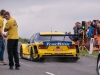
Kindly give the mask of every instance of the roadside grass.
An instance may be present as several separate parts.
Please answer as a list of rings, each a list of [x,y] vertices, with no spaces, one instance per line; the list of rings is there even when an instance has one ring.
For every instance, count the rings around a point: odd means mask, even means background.
[[[89,52],[85,50],[81,51],[83,50],[80,50],[80,55],[82,56],[89,55],[98,56],[98,51],[93,51],[93,53],[91,54],[87,53]]]

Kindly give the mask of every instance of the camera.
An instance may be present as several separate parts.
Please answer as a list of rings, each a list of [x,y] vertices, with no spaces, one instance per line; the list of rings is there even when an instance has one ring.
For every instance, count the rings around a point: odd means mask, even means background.
[[[86,22],[84,21],[82,21],[82,25],[84,26]]]
[[[93,20],[93,22],[96,22],[96,20]]]

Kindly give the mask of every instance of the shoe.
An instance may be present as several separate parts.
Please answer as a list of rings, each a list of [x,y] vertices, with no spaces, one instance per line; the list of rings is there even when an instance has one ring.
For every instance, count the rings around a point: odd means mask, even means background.
[[[13,70],[13,66],[10,66],[9,69],[12,70]]]
[[[2,65],[4,64],[0,62],[0,65]]]
[[[8,64],[4,62],[4,61],[0,62],[4,65],[6,65]]]
[[[15,67],[16,70],[20,70],[20,68],[19,67]]]

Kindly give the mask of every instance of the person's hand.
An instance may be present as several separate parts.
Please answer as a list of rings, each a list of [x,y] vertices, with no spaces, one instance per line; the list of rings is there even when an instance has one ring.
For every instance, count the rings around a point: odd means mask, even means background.
[[[5,34],[2,35],[5,37],[7,37],[7,35]]]
[[[4,43],[5,42],[5,38],[3,38]]]

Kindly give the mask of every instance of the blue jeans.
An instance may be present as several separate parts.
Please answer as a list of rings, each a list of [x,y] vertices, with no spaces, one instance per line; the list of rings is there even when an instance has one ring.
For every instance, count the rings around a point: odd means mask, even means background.
[[[0,61],[4,61],[4,55],[5,45],[3,40],[1,36],[0,39]]]

